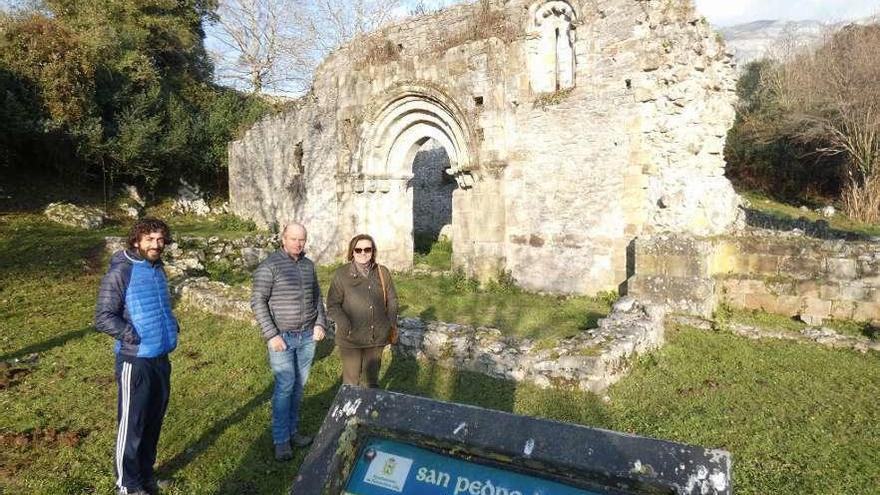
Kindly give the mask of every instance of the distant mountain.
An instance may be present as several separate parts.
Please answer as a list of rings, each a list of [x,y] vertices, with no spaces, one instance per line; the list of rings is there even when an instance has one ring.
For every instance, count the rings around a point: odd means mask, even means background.
[[[878,21],[876,17],[871,17],[856,20],[832,23],[827,23],[813,20],[797,21],[761,20],[727,27],[717,28],[725,40],[728,49],[732,52],[737,63],[740,67],[744,67],[748,62],[767,56],[778,58],[779,54],[786,51],[780,47],[787,46],[808,46],[820,42],[827,33],[834,31],[847,24],[854,23],[865,24]]]

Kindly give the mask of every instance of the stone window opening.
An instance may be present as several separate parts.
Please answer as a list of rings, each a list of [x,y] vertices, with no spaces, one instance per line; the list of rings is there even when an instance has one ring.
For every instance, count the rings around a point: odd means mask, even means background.
[[[298,195],[303,193],[305,189],[304,180],[304,169],[303,162],[304,152],[302,142],[298,142],[294,147],[289,167],[288,190],[293,193]]]
[[[537,93],[553,92],[573,88],[575,84],[575,74],[576,60],[574,47],[576,15],[574,9],[566,1],[554,0],[532,5],[529,30],[530,40],[527,44],[528,59],[532,89]]]

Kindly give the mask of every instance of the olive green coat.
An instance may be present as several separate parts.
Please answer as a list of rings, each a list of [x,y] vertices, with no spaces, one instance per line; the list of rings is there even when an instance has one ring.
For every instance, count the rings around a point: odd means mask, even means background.
[[[336,270],[328,292],[327,301],[327,312],[336,325],[335,341],[338,346],[348,348],[362,348],[387,345],[392,322],[396,325],[398,310],[398,301],[390,273],[384,266],[374,264],[366,278],[359,273],[352,262]],[[387,310],[378,273],[379,268],[383,272],[387,295]]]

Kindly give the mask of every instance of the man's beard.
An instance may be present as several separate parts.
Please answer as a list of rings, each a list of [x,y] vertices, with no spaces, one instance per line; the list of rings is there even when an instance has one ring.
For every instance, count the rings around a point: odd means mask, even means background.
[[[148,260],[153,261],[160,259],[163,250],[149,250],[147,251],[140,251],[141,257]],[[151,257],[151,253],[155,255],[155,257]]]

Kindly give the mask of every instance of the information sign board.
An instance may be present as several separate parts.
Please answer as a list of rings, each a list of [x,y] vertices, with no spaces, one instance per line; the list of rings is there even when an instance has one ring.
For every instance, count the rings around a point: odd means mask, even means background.
[[[345,495],[467,495],[475,493],[485,495],[601,495],[596,492],[576,488],[549,480],[463,460],[397,441],[370,437],[365,442],[345,489]]]
[[[566,423],[552,421],[380,390],[342,385],[291,488],[292,495],[595,495],[728,495],[732,494],[730,454],[723,451]]]

